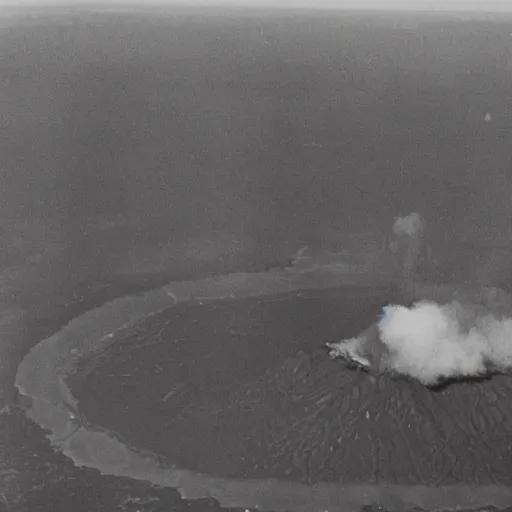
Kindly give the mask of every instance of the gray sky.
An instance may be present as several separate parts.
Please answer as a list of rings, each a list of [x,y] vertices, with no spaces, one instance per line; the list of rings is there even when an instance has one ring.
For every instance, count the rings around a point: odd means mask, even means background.
[[[512,12],[512,0],[145,0],[103,0],[102,4],[106,6],[128,4],[142,6],[146,4],[173,5],[228,5],[241,6],[245,5],[258,6],[273,6],[277,7],[284,6],[292,8],[315,7],[349,9],[410,10],[453,11],[497,12],[501,11]],[[54,4],[65,5],[73,5],[73,3],[87,4],[89,0],[0,0],[0,6],[13,6]],[[92,3],[98,4],[98,0]]]

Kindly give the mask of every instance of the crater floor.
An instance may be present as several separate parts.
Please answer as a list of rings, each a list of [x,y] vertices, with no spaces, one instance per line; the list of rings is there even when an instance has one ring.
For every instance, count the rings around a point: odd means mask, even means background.
[[[417,383],[385,375],[375,376],[347,368],[344,364],[329,358],[323,342],[355,335],[369,324],[389,298],[388,292],[345,288],[340,290],[296,292],[279,296],[220,301],[205,304],[183,303],[118,334],[115,342],[99,355],[82,361],[79,371],[69,381],[87,419],[117,433],[126,443],[157,453],[180,467],[207,474],[237,478],[276,478],[310,483],[325,482],[415,485],[506,484],[512,483],[512,450],[508,427],[512,420],[512,379],[502,375],[482,382],[456,383],[434,392]]]

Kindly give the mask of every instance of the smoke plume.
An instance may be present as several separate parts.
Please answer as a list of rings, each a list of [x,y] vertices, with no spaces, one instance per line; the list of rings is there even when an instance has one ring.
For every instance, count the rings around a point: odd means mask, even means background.
[[[491,373],[500,373],[512,368],[512,318],[504,312],[510,306],[498,302],[476,303],[454,300],[442,305],[432,301],[418,301],[410,307],[391,305],[384,307],[381,317],[373,327],[366,330],[357,337],[328,345],[331,350],[331,357],[341,357],[349,360],[360,366],[411,377],[428,386],[454,379],[485,376]]]
[[[383,365],[388,369],[414,378],[427,385],[432,385],[446,379],[484,375],[492,371],[504,371],[512,366],[512,318],[500,317],[484,306],[454,301],[444,305],[431,302],[418,302],[409,308],[401,306],[387,306],[378,324],[379,336],[386,349]]]
[[[384,307],[380,319],[355,338],[327,344],[332,358],[340,357],[368,370],[386,371],[411,377],[429,386],[455,379],[484,376],[512,369],[512,297],[498,288],[469,288],[462,286],[428,286],[415,283],[414,278],[424,259],[428,265],[432,265],[432,251],[426,240],[426,221],[419,213],[412,213],[405,217],[396,217],[389,249],[395,255],[397,268],[401,268],[405,282],[411,285],[416,301],[412,306],[390,305]]]

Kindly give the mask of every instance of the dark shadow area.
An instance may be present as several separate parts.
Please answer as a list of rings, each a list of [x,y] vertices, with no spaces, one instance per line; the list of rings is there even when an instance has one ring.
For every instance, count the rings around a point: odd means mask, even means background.
[[[433,386],[429,386],[429,389],[435,392],[442,392],[447,390],[450,386],[465,383],[487,383],[491,381],[494,376],[490,373],[491,374],[468,378],[461,377],[455,378],[442,380]]]

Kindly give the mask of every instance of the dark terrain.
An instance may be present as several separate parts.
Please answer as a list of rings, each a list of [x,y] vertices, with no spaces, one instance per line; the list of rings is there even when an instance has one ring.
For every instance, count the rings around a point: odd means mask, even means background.
[[[511,276],[510,256],[512,164],[510,147],[512,63],[512,22],[343,14],[274,13],[224,14],[177,11],[170,17],[156,11],[143,14],[96,13],[80,9],[63,14],[49,10],[30,19],[4,18],[0,30],[1,195],[0,200],[1,329],[0,362],[1,405],[15,400],[12,385],[17,365],[29,348],[81,313],[112,298],[176,280],[240,270],[256,271],[283,264],[304,244],[321,251],[338,248],[347,232],[388,231],[394,216],[419,210],[430,222],[430,238],[450,274],[461,280],[474,279],[503,285]],[[42,433],[14,407],[11,415],[0,416],[0,511],[64,510],[203,510],[218,507],[214,502],[180,500],[176,492],[157,490],[131,480],[100,476],[97,471],[74,468],[70,461],[52,452]]]
[[[98,355],[83,360],[76,375],[71,379],[72,391],[88,421],[116,433],[124,443],[163,456],[169,463],[204,474],[235,478],[281,479],[312,484],[323,482],[422,485],[510,485],[512,481],[512,459],[510,434],[512,379],[508,376],[495,376],[484,381],[462,382],[433,391],[420,384],[390,375],[348,370],[341,362],[329,359],[322,341],[355,336],[367,327],[368,319],[377,318],[382,306],[393,301],[393,291],[385,288],[366,289],[345,287],[332,290],[310,290],[269,297],[219,301],[206,304],[182,304],[119,332],[114,343]]]

